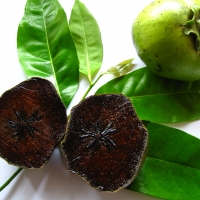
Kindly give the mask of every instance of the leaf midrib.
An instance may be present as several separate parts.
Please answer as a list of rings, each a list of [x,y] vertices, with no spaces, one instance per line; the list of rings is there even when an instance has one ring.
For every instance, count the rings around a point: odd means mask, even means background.
[[[52,68],[53,75],[55,79],[55,86],[60,97],[60,93],[58,84],[55,70],[54,69],[55,67],[54,66],[53,59],[51,53],[49,41],[48,37],[48,33],[46,23],[44,11],[43,5],[41,1],[39,2],[41,2],[42,12],[43,14],[42,15],[44,24],[45,32],[46,40],[47,44],[47,48],[50,60],[50,61]]]
[[[200,169],[196,168],[183,165],[180,164],[167,161],[158,159],[156,158],[147,156],[146,159],[158,161],[166,163],[167,165],[170,164],[175,165],[186,168],[191,170],[192,169],[198,171],[199,171],[200,174]]]
[[[83,46],[85,46],[86,54],[86,64],[87,68],[88,78],[91,84],[91,76],[90,69],[89,60],[89,56],[88,52],[90,52],[88,50],[87,41],[85,28],[82,15],[79,3],[79,0],[78,2],[79,12],[80,14],[81,22],[83,30],[84,36],[84,41],[85,45]]]
[[[145,95],[147,94],[141,95],[137,95],[129,96],[129,98],[140,98],[145,97],[156,96],[160,96],[173,95],[177,95],[191,93],[200,92],[200,90],[195,90],[197,91],[193,90],[195,91],[190,91],[176,92],[168,93],[164,93],[158,94],[160,93],[154,94],[149,94]]]

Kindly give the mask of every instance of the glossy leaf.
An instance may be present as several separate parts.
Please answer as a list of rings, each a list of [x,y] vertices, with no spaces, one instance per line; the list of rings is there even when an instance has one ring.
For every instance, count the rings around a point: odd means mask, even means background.
[[[189,121],[200,119],[200,81],[190,82],[179,81],[163,78],[153,74],[146,67],[134,71],[122,77],[117,78],[107,83],[97,90],[96,94],[113,93],[121,93],[125,95],[131,99],[132,103],[135,108],[138,115],[140,119],[150,121],[162,123],[169,123]]]
[[[25,9],[25,13],[20,23],[18,28],[17,41],[18,55],[20,63],[28,78],[35,77],[35,76],[47,79],[51,81],[55,86],[62,100],[67,107],[76,91],[78,86],[79,78],[78,59],[75,46],[69,29],[66,15],[63,9],[57,0],[28,0]]]
[[[182,166],[175,164],[149,158],[147,158],[140,173],[138,177],[128,189],[149,195],[157,197],[162,199],[175,200],[200,200],[200,191],[199,187],[200,175],[199,170]]]
[[[161,160],[168,162],[174,163],[185,166],[193,168],[196,168],[200,170],[200,158],[199,160],[200,152],[200,139],[197,138],[185,132],[178,129],[173,128],[159,124],[151,122],[147,123],[144,123],[149,132],[148,154],[148,158],[149,157]]]
[[[200,140],[180,130],[157,124],[153,123],[148,123],[146,126],[149,132],[149,151],[147,157],[137,178],[128,188],[129,189],[164,199],[179,200],[196,200],[200,199],[200,163],[199,159],[200,151]]]
[[[78,0],[76,0],[74,5],[72,11],[69,24],[70,28],[76,47],[80,64],[80,66],[79,71],[87,76],[91,84],[92,80],[92,76],[96,70],[97,71],[101,66],[103,57],[103,47],[101,39],[101,36],[99,27],[95,19],[83,3]]]

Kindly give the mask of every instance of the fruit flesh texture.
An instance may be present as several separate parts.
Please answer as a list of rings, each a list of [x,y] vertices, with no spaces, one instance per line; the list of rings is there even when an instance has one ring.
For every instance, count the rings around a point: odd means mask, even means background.
[[[158,75],[169,78],[178,80],[191,81],[200,79],[200,52],[196,50],[195,45],[195,38],[191,35],[185,35],[183,31],[183,26],[188,20],[192,18],[193,12],[189,8],[184,1],[164,0],[157,0],[148,5],[138,16],[134,22],[132,28],[132,33],[133,43],[136,49],[138,54],[141,59],[151,71]]]
[[[71,112],[71,117],[69,122],[66,136],[62,144],[62,149],[68,163],[68,170],[80,176],[93,187],[99,191],[114,192],[129,185],[137,175],[146,154],[148,134],[141,121],[138,119],[130,101],[122,95],[100,95],[96,96],[91,96],[73,108]],[[106,139],[104,138],[99,140],[98,132],[104,133],[107,127],[109,131],[105,135]],[[91,145],[95,138],[97,142]]]
[[[66,109],[60,99],[53,85],[49,81],[38,78],[32,78],[17,85],[3,94],[0,99],[0,142],[0,156],[6,160],[10,164],[25,168],[41,168],[49,159],[54,149],[56,144],[60,141],[66,130],[67,117],[66,114]]]

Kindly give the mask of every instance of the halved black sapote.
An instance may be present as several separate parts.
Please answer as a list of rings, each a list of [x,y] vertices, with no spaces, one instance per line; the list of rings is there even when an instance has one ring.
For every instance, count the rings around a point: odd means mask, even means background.
[[[72,108],[67,130],[66,135],[61,144],[62,150],[67,160],[68,166],[68,170],[80,176],[93,187],[99,191],[114,192],[129,185],[134,180],[145,157],[147,147],[148,133],[142,122],[137,116],[135,111],[129,99],[123,95],[117,94],[112,94],[110,95],[94,95],[87,98],[77,105]]]
[[[56,145],[59,142],[66,131],[67,118],[66,113],[66,109],[51,82],[40,78],[33,78],[23,82],[4,93],[0,99],[0,156],[5,159],[8,163],[25,168],[40,168],[48,161]]]

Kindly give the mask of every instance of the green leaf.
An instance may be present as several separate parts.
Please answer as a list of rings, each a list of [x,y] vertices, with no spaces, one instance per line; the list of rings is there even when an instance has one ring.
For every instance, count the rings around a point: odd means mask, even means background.
[[[128,189],[164,199],[179,200],[200,200],[200,162],[199,158],[200,152],[200,140],[180,130],[157,124],[153,123],[148,123],[146,126],[149,132],[149,151],[146,158],[141,170],[138,176],[134,182],[128,187]]]
[[[197,138],[183,131],[163,125],[154,123],[150,122],[146,124],[145,125],[148,130],[149,134],[148,153],[148,157],[166,161],[167,162],[175,163],[181,165],[182,165],[193,168],[198,168],[200,171],[200,158],[199,160],[200,152],[200,140]]]
[[[132,63],[133,59],[130,59],[126,60],[120,63],[115,66],[109,68],[105,73],[106,74],[112,74],[116,77],[119,77],[125,75],[130,71],[131,71],[134,65]]]
[[[140,119],[150,121],[162,123],[170,123],[190,121],[200,119],[200,81],[190,82],[178,81],[160,77],[151,73],[146,67],[134,71],[122,77],[120,77],[110,81],[97,90],[96,94],[113,93],[121,93],[129,97],[133,104]]]
[[[79,79],[78,59],[75,46],[69,29],[66,15],[63,9],[57,0],[28,0],[25,9],[25,13],[18,27],[17,42],[18,54],[19,60],[24,71],[28,78],[35,77],[35,76],[47,79],[51,81],[55,86],[65,106],[68,106],[76,91],[78,87]]]
[[[91,84],[92,80],[92,76],[96,70],[97,71],[101,66],[103,57],[103,46],[102,44],[100,30],[98,25],[95,19],[91,13],[88,10],[85,5],[78,0],[76,0],[74,5],[72,11],[69,24],[72,35],[73,38],[75,43],[78,55],[80,66],[79,71],[87,76]]]
[[[128,189],[163,199],[174,200],[200,200],[200,183],[199,185],[200,178],[200,174],[199,170],[182,166],[175,164],[162,161],[149,158],[146,158],[145,162],[142,168],[138,177]]]

